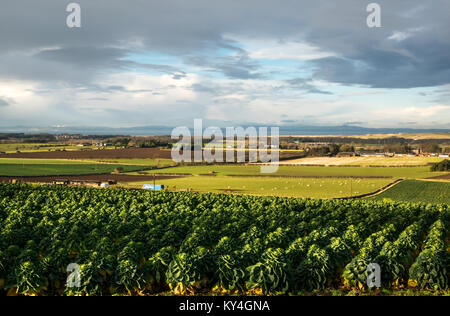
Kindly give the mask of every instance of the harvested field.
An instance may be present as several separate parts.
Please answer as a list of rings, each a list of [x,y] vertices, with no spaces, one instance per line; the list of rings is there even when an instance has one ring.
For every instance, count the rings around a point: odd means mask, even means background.
[[[153,181],[154,177],[153,176],[117,174],[104,174],[100,175],[95,175],[63,176],[54,176],[32,177],[7,177],[1,176],[0,181],[5,183],[9,182],[14,179],[24,183],[51,183],[55,180],[69,180],[73,181],[77,180],[90,181],[97,181],[106,182],[110,180],[118,181],[116,182],[120,183],[131,182],[136,182]],[[180,176],[165,176],[157,175],[154,180],[164,180],[180,178]]]
[[[0,154],[0,158],[41,159],[71,159],[82,160],[91,159],[96,160],[101,159],[105,160],[118,159],[172,159],[171,153],[171,149],[147,148],[129,148],[127,149],[114,149],[94,150],[72,151],[39,152],[28,152],[18,153]],[[280,153],[280,159],[296,159],[301,153],[297,151],[284,151]],[[248,150],[245,154],[246,161],[249,161],[249,153]],[[225,162],[226,156],[226,149],[223,152]],[[235,157],[237,157],[237,151],[235,151]]]
[[[171,150],[165,150],[157,148],[131,148],[127,149],[117,149],[95,150],[82,151],[38,152],[25,153],[5,154],[1,154],[0,158],[14,158],[37,159],[109,159],[113,159],[148,158],[157,159],[155,158],[171,159]]]
[[[394,167],[411,166],[422,166],[441,161],[443,160],[443,158],[433,157],[313,157],[309,158],[295,159],[281,162],[282,165],[311,165],[334,166],[390,166]]]
[[[450,172],[449,174],[437,176],[428,178],[426,179],[441,180],[450,180]]]

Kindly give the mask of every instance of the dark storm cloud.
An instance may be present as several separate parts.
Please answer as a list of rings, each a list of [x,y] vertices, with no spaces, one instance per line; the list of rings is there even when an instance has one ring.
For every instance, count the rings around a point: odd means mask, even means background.
[[[304,91],[311,94],[313,94],[334,95],[331,92],[319,89],[313,85],[309,83],[310,79],[298,78],[293,79],[287,80],[287,82],[290,86],[290,87],[295,89],[297,90]]]
[[[249,79],[264,79],[257,62],[251,60],[235,42],[226,39],[226,34],[235,34],[251,38],[284,39],[306,41],[325,51],[333,52],[340,57],[322,59],[312,62],[316,67],[316,78],[347,84],[360,84],[376,87],[404,88],[439,85],[450,82],[450,39],[448,35],[450,2],[446,0],[437,0],[425,3],[419,0],[377,1],[382,7],[382,29],[370,29],[364,24],[367,16],[366,6],[370,1],[351,0],[339,1],[312,1],[286,0],[281,3],[271,0],[222,1],[198,0],[131,1],[105,0],[78,0],[82,9],[82,29],[68,29],[65,25],[67,3],[55,0],[15,0],[2,3],[0,13],[0,64],[2,76],[35,80],[90,81],[100,72],[110,69],[133,67],[132,63],[123,59],[129,51],[156,52],[181,57],[186,63],[202,67],[213,72],[219,72],[228,78]],[[160,65],[143,65],[138,66],[169,74],[177,79],[184,78],[184,71],[176,69],[162,69]],[[216,49],[229,49],[237,51],[231,56],[221,56],[211,57]],[[409,35],[403,40],[388,39],[395,31]],[[14,54],[32,52],[37,49],[44,49],[35,54],[14,58]]]
[[[255,79],[262,78],[262,74],[258,73],[260,67],[257,63],[253,61],[248,57],[247,53],[240,53],[240,54],[231,56],[223,57],[217,57],[213,58],[205,56],[200,56],[188,57],[185,59],[186,63],[200,67],[208,71],[221,73],[229,78],[240,79]]]
[[[72,64],[77,66],[101,68],[117,66],[118,60],[125,57],[128,51],[121,49],[90,46],[82,47],[78,47],[68,47],[52,49],[45,49],[34,55],[36,58],[40,58],[48,61],[52,61],[62,63]]]
[[[409,50],[414,53],[410,56],[406,56],[395,52],[388,52],[375,49],[366,51],[364,54],[350,56],[346,58],[334,57],[329,57],[316,60],[312,62],[318,69],[315,75],[316,78],[349,85],[354,84],[359,84],[366,85],[377,88],[405,88],[422,87],[443,85],[450,82],[450,58],[448,53],[425,49],[421,50]],[[431,46],[437,46],[444,50],[449,51],[450,46],[438,45],[435,43],[430,43]]]
[[[74,83],[89,82],[96,76],[108,70],[121,71],[138,69],[152,71],[171,75],[173,78],[180,79],[186,76],[185,71],[169,65],[141,63],[126,59],[131,51],[116,48],[88,46],[84,47],[70,47],[61,48],[53,48],[43,49],[34,54],[23,55],[19,53],[0,56],[0,60],[3,70],[0,76],[22,79],[44,80],[60,80]]]

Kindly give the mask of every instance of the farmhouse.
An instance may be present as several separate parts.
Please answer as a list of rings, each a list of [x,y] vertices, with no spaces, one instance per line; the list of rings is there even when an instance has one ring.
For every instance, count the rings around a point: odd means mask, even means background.
[[[110,180],[106,182],[97,181],[89,180],[76,180],[60,179],[56,179],[51,183],[54,185],[65,185],[70,186],[68,185],[79,186],[98,187],[107,188],[111,185],[114,185],[118,182],[114,180]]]
[[[373,151],[362,151],[361,153],[360,151],[360,156],[365,157],[384,157],[385,155],[384,153],[380,153]]]
[[[58,179],[56,180],[55,180],[51,183],[54,185],[69,185],[70,183],[70,181],[68,180],[62,180]]]
[[[337,157],[354,157],[358,156],[358,154],[354,152],[341,152],[337,154]]]
[[[94,144],[96,145],[94,146],[101,147],[110,147],[114,146],[110,143],[99,142]]]

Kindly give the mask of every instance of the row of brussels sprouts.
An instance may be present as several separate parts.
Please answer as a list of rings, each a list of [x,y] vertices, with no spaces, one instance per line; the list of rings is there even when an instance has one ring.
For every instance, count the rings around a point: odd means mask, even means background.
[[[368,263],[376,262],[381,266],[383,287],[395,288],[408,283],[413,286],[434,289],[448,289],[448,227],[450,210],[447,205],[428,205],[363,201],[339,201],[183,193],[161,193],[118,190],[103,190],[46,186],[0,185],[0,291],[16,294],[77,294],[81,295],[146,294],[170,291],[178,295],[200,292],[274,294],[284,294],[345,286],[364,288],[366,283]],[[80,287],[67,287],[67,268],[72,262],[80,266]]]

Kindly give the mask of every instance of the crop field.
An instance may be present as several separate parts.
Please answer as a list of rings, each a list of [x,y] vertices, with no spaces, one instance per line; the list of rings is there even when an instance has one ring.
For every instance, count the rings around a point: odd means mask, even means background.
[[[75,164],[104,164],[127,165],[141,166],[152,167],[166,167],[174,165],[173,161],[168,159],[118,159],[114,160],[96,159],[82,159],[78,160],[72,159],[31,159],[9,158],[0,158],[0,164],[68,164],[66,165]]]
[[[333,198],[354,196],[373,192],[380,188],[385,186],[393,181],[392,179],[364,178],[360,179],[336,178],[288,178],[266,177],[247,177],[207,176],[189,176],[160,181],[169,191],[183,191],[190,190],[195,192],[230,193],[269,196],[300,197],[305,198]],[[143,184],[148,182],[127,183],[128,187],[140,188]]]
[[[134,165],[151,166],[166,167],[170,166],[174,166],[176,164],[170,159],[135,159],[129,158],[131,159],[108,159],[86,160],[82,160],[83,162],[94,163],[102,163],[119,164]]]
[[[15,176],[19,177],[28,176],[63,175],[77,175],[90,174],[111,173],[118,167],[122,167],[125,172],[135,171],[144,169],[143,166],[114,165],[108,164],[89,164],[85,163],[77,164],[28,164],[20,164],[0,163],[0,176]]]
[[[338,166],[412,166],[416,166],[425,165],[442,161],[444,158],[434,157],[314,157],[312,158],[306,158],[283,161],[280,164],[287,165],[315,165]]]
[[[171,150],[167,150],[156,148],[130,148],[126,149],[106,149],[98,150],[70,151],[37,152],[32,152],[16,153],[4,155],[0,155],[1,158],[38,159],[73,159],[77,160],[96,159],[94,160],[101,159],[109,160],[122,159],[171,159]]]
[[[17,151],[30,153],[37,152],[53,151],[60,150],[64,150],[73,151],[80,150],[80,147],[76,146],[65,145],[47,144],[36,144],[19,143],[15,144],[0,144],[0,152],[12,153],[16,153]],[[94,149],[95,145],[90,147],[84,147]]]
[[[63,164],[67,165],[74,164],[92,164],[96,162],[92,161],[73,160],[65,159],[27,159],[7,158],[0,158],[0,164],[15,164],[19,165],[28,164]]]
[[[395,291],[427,289],[432,292],[449,290],[450,256],[449,252],[450,212],[448,205],[431,205],[369,201],[293,199],[277,197],[258,197],[212,194],[162,193],[122,190],[109,190],[48,186],[0,185],[0,295],[104,295],[119,294],[136,295],[171,294],[226,294],[271,295],[300,294],[311,291],[333,289],[367,292],[368,265],[375,262],[381,266],[382,289]],[[67,267],[74,263],[80,267],[80,287],[66,288]]]
[[[428,140],[433,139],[450,139],[450,133],[447,133],[444,132],[440,133],[406,133],[384,134],[371,134],[359,136],[359,137],[363,138],[372,139],[383,139],[391,137],[399,137],[409,139],[413,139],[417,140],[424,139]]]
[[[382,200],[387,199],[395,201],[422,202],[425,203],[441,203],[450,204],[450,182],[440,182],[424,181],[408,180],[400,183],[388,190],[372,198],[378,200]]]
[[[401,178],[408,178],[415,179],[424,178],[442,175],[446,173],[437,173],[431,172],[429,166],[409,167],[339,167],[335,166],[331,167],[313,166],[280,166],[278,171],[273,175],[278,176],[307,177],[378,177]],[[214,173],[218,175],[229,175],[256,176],[261,175],[259,165],[204,165],[202,166],[182,166],[157,170],[148,172],[166,173],[189,174],[197,175]]]

